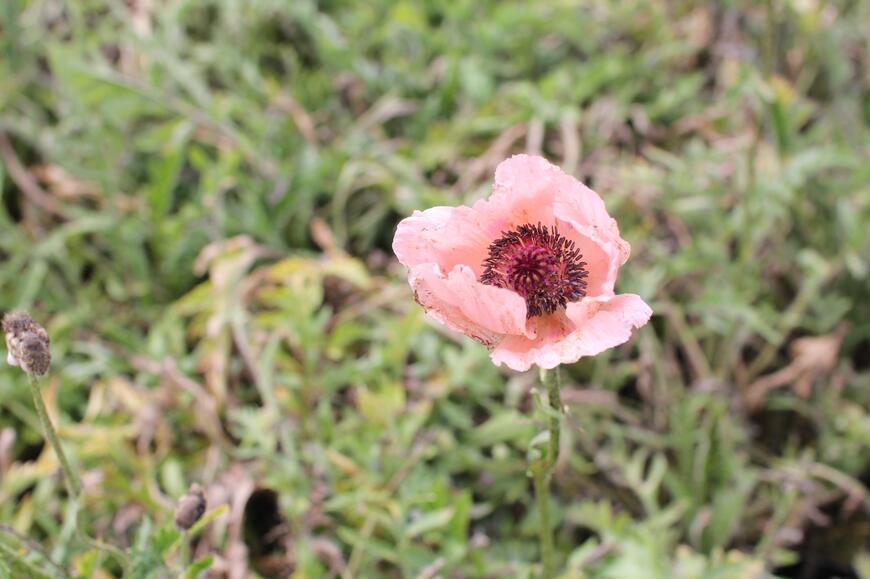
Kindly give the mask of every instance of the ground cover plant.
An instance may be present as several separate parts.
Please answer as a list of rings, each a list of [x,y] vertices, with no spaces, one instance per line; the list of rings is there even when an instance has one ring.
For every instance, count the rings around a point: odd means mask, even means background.
[[[548,490],[556,575],[571,578],[870,578],[870,170],[868,166],[868,4],[844,0],[512,2],[458,0],[343,2],[264,0],[5,0],[0,7],[0,313],[27,311],[51,336],[51,368],[37,385],[82,489],[77,501],[42,427],[25,372],[6,364],[0,370],[0,576],[171,577],[540,577],[539,511],[528,469],[551,417],[538,373],[495,367],[485,347],[426,319],[391,248],[396,225],[416,209],[473,203],[490,195],[496,165],[517,152],[543,156],[597,191],[633,250],[615,289],[642,297],[654,314],[627,344],[562,367],[560,451]],[[191,485],[202,485],[206,516],[187,530],[176,525],[178,501],[198,506]]]

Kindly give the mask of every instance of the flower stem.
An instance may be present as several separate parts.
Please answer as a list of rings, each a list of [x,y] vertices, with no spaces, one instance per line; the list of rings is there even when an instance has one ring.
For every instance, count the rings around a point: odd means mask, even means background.
[[[532,471],[537,504],[539,515],[539,537],[542,562],[542,579],[552,579],[554,571],[554,544],[549,512],[549,484],[552,473],[557,463],[560,445],[560,430],[562,411],[560,392],[561,382],[559,368],[554,369],[541,371],[541,378],[547,390],[550,410],[548,423],[549,435],[547,452],[545,456],[535,461],[532,466]]]
[[[539,538],[542,562],[542,579],[551,579],[553,575],[553,540],[549,517],[549,494],[548,490],[549,476],[549,469],[542,464],[533,467],[533,479],[539,514]]]
[[[190,562],[190,538],[187,530],[182,530],[181,544],[179,550],[179,559],[182,571],[182,575],[188,569]]]
[[[81,481],[76,470],[73,469],[64,452],[59,439],[48,414],[41,392],[38,379],[33,374],[28,374],[28,381],[38,416],[45,435],[57,456],[65,476],[68,491],[75,507],[73,511],[73,524],[80,539],[91,547],[104,552],[115,558],[125,571],[129,570],[130,564],[129,558],[118,548],[90,537],[78,526],[77,518],[79,509],[81,505],[82,489]]]
[[[45,435],[56,454],[63,470],[67,484],[68,490],[73,500],[77,501],[82,489],[80,479],[77,473],[71,466],[64,452],[59,439],[49,417],[42,395],[37,378],[29,373],[28,380],[36,409],[40,421]]]
[[[559,367],[543,372],[543,380],[548,392],[549,405],[552,412],[549,421],[549,449],[547,458],[550,471],[557,464],[560,445],[560,426],[562,415],[562,407],[560,394],[561,382]]]

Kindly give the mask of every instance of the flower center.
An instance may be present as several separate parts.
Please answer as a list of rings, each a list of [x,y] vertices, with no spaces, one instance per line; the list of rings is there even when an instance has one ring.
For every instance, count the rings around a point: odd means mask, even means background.
[[[565,307],[567,303],[577,301],[586,295],[588,272],[581,253],[572,241],[559,234],[556,226],[546,227],[538,223],[537,225],[525,224],[505,233],[490,245],[489,254],[484,263],[484,271],[480,278],[480,283],[513,290],[525,299],[528,318],[555,312],[560,307]]]

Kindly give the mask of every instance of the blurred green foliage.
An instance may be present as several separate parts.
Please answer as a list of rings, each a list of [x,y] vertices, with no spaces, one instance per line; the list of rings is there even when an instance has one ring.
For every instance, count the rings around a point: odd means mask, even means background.
[[[135,575],[161,577],[183,565],[171,525],[173,502],[196,480],[231,509],[192,542],[190,557],[214,573],[309,577],[531,577],[537,573],[536,516],[524,456],[540,428],[534,373],[510,375],[491,366],[483,347],[426,323],[389,252],[395,223],[416,208],[473,201],[487,194],[495,164],[524,149],[545,155],[599,191],[634,249],[618,287],[645,296],[657,314],[629,345],[568,368],[563,398],[570,410],[554,490],[557,558],[566,578],[870,577],[870,168],[867,163],[869,3],[846,0],[513,2],[457,0],[343,2],[298,0],[4,0],[0,19],[0,310],[29,309],[51,332],[55,367],[44,389],[66,445],[84,470],[87,505],[79,517],[88,532],[134,553]],[[120,570],[75,543],[54,456],[44,448],[22,374],[0,371],[0,577],[61,573],[49,560],[85,576],[105,577]]]

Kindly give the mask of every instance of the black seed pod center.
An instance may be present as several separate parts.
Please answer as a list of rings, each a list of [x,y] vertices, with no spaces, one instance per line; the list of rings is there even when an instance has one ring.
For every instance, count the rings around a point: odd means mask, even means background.
[[[560,307],[565,307],[568,303],[577,301],[586,295],[588,272],[581,253],[574,243],[560,234],[555,225],[548,228],[539,223],[537,225],[525,224],[505,233],[490,245],[488,256],[484,262],[484,273],[479,277],[482,283],[512,290],[525,299],[528,318],[555,312]]]

